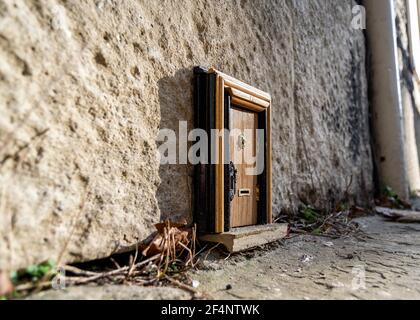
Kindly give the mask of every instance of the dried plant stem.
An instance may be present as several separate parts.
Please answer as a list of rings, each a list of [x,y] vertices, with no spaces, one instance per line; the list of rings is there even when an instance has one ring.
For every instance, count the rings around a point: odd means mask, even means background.
[[[89,276],[94,276],[99,274],[96,272],[89,271],[83,270],[73,266],[65,265],[67,266],[63,266],[63,269],[67,272],[69,272],[76,275]]]
[[[142,261],[138,262],[139,256],[139,247],[137,244],[135,254],[130,256],[129,264],[121,267],[112,257],[110,259],[116,267],[116,269],[103,272],[83,270],[74,266],[65,265],[63,267],[65,271],[71,274],[71,276],[66,276],[65,280],[67,285],[82,285],[94,282],[105,283],[124,283],[140,285],[149,285],[157,282],[162,279],[166,279],[170,282],[183,289],[193,293],[197,296],[201,295],[198,291],[186,284],[174,279],[169,275],[184,272],[190,267],[194,267],[197,256],[204,248],[196,254],[196,228],[195,226],[185,233],[186,228],[181,230],[174,226],[168,221],[163,227],[158,229],[159,233],[153,239],[145,249],[141,251],[144,255],[150,253],[159,249],[158,253]],[[22,285],[17,288],[20,291],[25,291],[40,290],[52,285],[51,281],[47,281],[52,274],[48,274],[37,283],[31,283]],[[60,261],[65,252],[73,231],[70,232],[69,238],[59,255]],[[84,203],[80,207],[79,215],[83,211]],[[185,275],[182,281],[187,281]],[[157,276],[153,273],[157,269]],[[151,268],[146,267],[151,265]]]
[[[50,281],[45,281],[43,282],[31,283],[27,283],[20,285],[16,286],[15,289],[16,292],[28,291],[36,289],[44,289],[52,286]]]
[[[117,269],[110,271],[98,274],[94,276],[84,279],[82,283],[84,283],[90,282],[103,278],[115,275],[124,274],[129,271],[130,266],[126,266],[119,269]],[[135,269],[145,265],[159,258],[160,254],[158,254],[150,258],[140,262],[136,264],[133,265]],[[81,284],[81,283],[77,283],[77,284]]]
[[[134,259],[133,259],[127,275],[127,278],[130,277],[134,270],[136,262],[137,262],[138,254],[138,244],[136,244],[136,249]]]
[[[200,292],[194,288],[181,282],[170,277],[166,275],[165,274],[165,279],[166,279],[170,282],[178,287],[187,291],[194,294],[196,297],[202,295],[201,292]]]

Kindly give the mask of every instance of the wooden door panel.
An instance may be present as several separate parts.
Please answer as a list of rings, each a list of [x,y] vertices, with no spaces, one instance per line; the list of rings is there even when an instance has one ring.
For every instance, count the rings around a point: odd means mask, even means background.
[[[237,179],[235,196],[231,204],[230,222],[232,227],[238,227],[252,225],[256,225],[258,216],[257,203],[257,176],[247,174],[245,169],[254,167],[256,164],[247,164],[246,161],[250,162],[256,154],[256,130],[258,127],[258,115],[254,112],[238,108],[232,107],[230,111],[230,130],[238,129],[245,137],[245,146],[242,148],[241,138],[236,134],[230,136],[230,159],[234,164],[237,171]],[[239,190],[249,191],[249,196],[240,196]]]

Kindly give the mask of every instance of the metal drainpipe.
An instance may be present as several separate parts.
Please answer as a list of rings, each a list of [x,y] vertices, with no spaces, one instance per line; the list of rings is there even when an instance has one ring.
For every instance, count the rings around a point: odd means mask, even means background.
[[[407,82],[412,81],[413,88],[409,88],[409,84],[401,86],[402,101],[404,117],[405,137],[405,147],[407,159],[407,172],[410,191],[410,195],[415,195],[420,196],[420,178],[419,155],[420,147],[419,132],[420,124],[418,115],[420,110],[420,100],[417,96],[420,92],[418,79],[420,67],[420,42],[411,40],[420,39],[419,26],[419,20],[417,4],[418,0],[405,0],[400,3],[405,6],[407,12],[408,32],[411,60],[414,71],[412,75],[411,72],[402,73],[409,79],[406,79]]]
[[[376,157],[380,186],[390,186],[403,199],[407,200],[409,196],[406,155],[404,149],[404,137],[403,116],[397,52],[394,0],[365,0],[367,31],[367,38],[370,56],[370,75],[371,105]]]

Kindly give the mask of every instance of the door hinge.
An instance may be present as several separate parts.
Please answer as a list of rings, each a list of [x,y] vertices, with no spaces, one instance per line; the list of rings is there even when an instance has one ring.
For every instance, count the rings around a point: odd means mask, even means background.
[[[256,187],[256,200],[259,201],[260,201],[260,189],[258,185]]]

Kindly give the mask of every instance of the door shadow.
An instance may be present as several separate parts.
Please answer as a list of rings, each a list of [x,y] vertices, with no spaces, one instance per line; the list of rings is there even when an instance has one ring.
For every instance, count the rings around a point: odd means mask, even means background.
[[[189,164],[179,164],[179,121],[187,121],[188,131],[192,129],[194,125],[193,104],[193,68],[189,69],[185,68],[177,71],[175,75],[162,78],[158,82],[161,119],[159,129],[171,129],[176,133],[177,141],[177,147],[176,152],[177,164],[161,164],[159,170],[159,174],[161,182],[156,195],[160,211],[160,217],[161,221],[168,219],[177,222],[183,222],[192,223],[192,198],[193,166]],[[157,140],[157,146],[160,146],[163,142]]]

